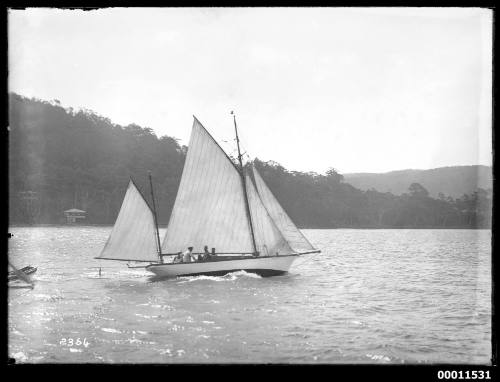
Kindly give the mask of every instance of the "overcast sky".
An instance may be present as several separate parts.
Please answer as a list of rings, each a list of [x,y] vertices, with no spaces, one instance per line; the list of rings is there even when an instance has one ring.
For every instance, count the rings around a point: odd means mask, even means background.
[[[216,138],[230,154],[235,151],[231,110],[236,112],[242,144],[250,157],[277,161],[290,170],[325,172],[331,166],[342,172],[382,172],[409,168],[422,169],[456,165],[491,164],[491,104],[492,14],[490,10],[475,8],[386,9],[382,8],[165,8],[129,9],[124,8],[90,11],[43,9],[9,10],[9,90],[22,95],[49,100],[58,99],[63,106],[90,109],[122,125],[133,123],[154,129],[158,136],[167,135],[179,138],[181,144],[188,144],[193,113]]]

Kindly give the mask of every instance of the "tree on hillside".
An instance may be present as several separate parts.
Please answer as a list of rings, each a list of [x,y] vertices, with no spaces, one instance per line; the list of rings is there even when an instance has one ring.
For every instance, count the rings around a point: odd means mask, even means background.
[[[340,174],[332,167],[330,167],[326,173],[327,178],[332,181],[339,183],[343,181],[344,180],[344,176]]]
[[[421,184],[417,183],[412,183],[409,187],[408,189],[410,193],[410,196],[414,197],[425,198],[429,196],[429,192]]]

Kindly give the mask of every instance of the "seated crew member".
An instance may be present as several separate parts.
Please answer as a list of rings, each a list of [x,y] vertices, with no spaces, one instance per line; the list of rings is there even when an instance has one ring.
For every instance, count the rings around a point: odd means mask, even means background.
[[[182,252],[180,252],[174,257],[173,262],[174,263],[181,263],[182,261]]]
[[[202,260],[205,261],[209,261],[211,260],[211,256],[207,245],[205,245],[204,248],[204,254],[202,256]]]
[[[192,255],[193,247],[191,246],[192,247],[188,247],[188,248],[183,254],[183,262],[190,262],[194,261],[194,256]]]

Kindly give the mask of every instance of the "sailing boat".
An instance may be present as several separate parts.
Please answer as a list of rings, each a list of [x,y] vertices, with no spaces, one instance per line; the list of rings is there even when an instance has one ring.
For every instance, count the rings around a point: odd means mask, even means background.
[[[151,208],[135,184],[130,180],[120,211],[111,233],[98,259],[149,262],[145,269],[161,277],[208,275],[221,275],[242,270],[265,276],[271,276],[286,273],[294,261],[301,255],[321,252],[314,248],[289,217],[267,186],[255,167],[243,166],[235,117],[233,115],[238,151],[238,164],[234,163],[195,116],[184,167],[177,195],[163,242],[160,242],[152,184],[150,173],[151,196],[153,207]],[[171,256],[175,256],[190,247],[194,248],[193,255],[199,255],[205,246],[213,249],[210,261],[174,262]]]

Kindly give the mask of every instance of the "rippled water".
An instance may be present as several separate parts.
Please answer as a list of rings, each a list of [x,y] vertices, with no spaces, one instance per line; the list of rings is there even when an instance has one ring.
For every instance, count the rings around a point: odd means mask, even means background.
[[[289,274],[270,278],[239,272],[220,277],[188,277],[171,280],[155,281],[142,269],[129,269],[122,263],[95,260],[112,227],[12,227],[13,238],[9,240],[9,259],[17,266],[33,265],[37,267],[34,290],[9,288],[9,354],[19,362],[66,362],[195,363],[217,362],[230,363],[489,363],[491,355],[491,233],[487,230],[304,230],[305,235],[324,253],[305,256],[295,262]],[[97,274],[99,265],[103,267],[101,277]]]

